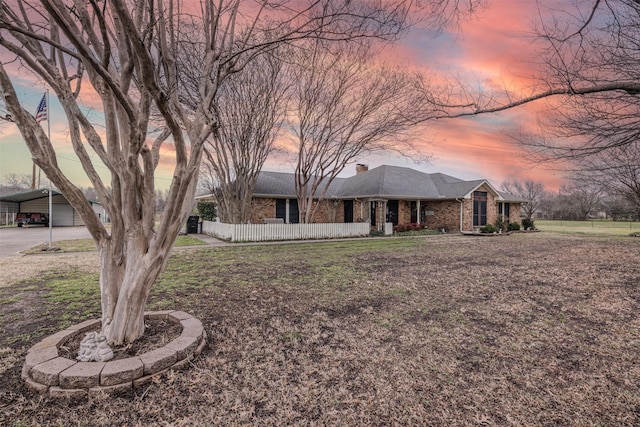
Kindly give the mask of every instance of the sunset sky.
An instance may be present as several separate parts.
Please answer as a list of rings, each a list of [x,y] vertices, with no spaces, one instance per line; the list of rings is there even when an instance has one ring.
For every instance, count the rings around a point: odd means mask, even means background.
[[[389,55],[388,61],[424,69],[426,74],[435,71],[449,77],[462,79],[473,87],[521,89],[527,86],[535,70],[535,51],[530,34],[532,26],[539,13],[535,2],[530,0],[488,0],[488,8],[463,25],[461,32],[435,34],[415,28]],[[525,152],[511,141],[510,135],[535,123],[537,112],[545,106],[543,102],[500,113],[462,119],[450,119],[431,122],[420,128],[414,144],[421,153],[433,159],[428,163],[418,163],[395,154],[380,154],[357,159],[358,163],[368,164],[370,168],[385,164],[410,167],[426,172],[441,172],[465,179],[487,178],[498,187],[505,181],[531,179],[542,182],[551,190],[557,189],[562,181],[562,172],[548,165],[535,164],[529,161]],[[0,120],[0,181],[8,173],[31,174],[30,155],[15,125]],[[90,184],[72,150],[66,131],[67,126],[55,95],[50,95],[51,136],[58,151],[61,166],[74,182],[85,187]],[[24,106],[34,112],[46,88],[42,83],[36,83],[25,73],[16,74],[16,88]],[[293,172],[293,159],[280,155],[267,160],[266,170]],[[171,180],[170,155],[156,178],[158,188],[167,188]],[[345,171],[344,176],[355,174],[354,164]]]

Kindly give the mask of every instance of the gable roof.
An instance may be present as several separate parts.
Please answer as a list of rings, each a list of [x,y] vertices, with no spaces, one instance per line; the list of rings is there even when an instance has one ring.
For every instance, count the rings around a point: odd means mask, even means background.
[[[441,173],[428,174],[411,168],[383,165],[347,178],[335,178],[324,197],[329,198],[349,199],[356,198],[413,199],[434,200],[470,198],[473,192],[484,184],[501,201],[526,202],[526,200],[499,192],[489,181],[485,179],[466,181]],[[295,183],[295,175],[291,173],[260,171],[254,191],[254,196],[259,197],[290,198],[296,198]]]

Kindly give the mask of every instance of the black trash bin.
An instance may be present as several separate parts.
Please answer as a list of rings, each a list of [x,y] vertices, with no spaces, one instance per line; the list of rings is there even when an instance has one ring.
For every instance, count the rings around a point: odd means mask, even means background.
[[[186,229],[187,234],[197,234],[198,230],[199,216],[195,215],[190,215],[187,220],[187,231]]]

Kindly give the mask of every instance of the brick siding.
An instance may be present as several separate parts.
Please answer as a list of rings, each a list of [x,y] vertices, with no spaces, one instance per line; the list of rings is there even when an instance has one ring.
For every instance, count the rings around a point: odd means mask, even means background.
[[[460,231],[460,202],[456,200],[430,201],[420,201],[421,209],[433,215],[425,215],[425,223],[427,228],[434,229],[444,228],[448,231]],[[323,200],[320,205],[314,219],[315,223],[339,223],[344,222],[344,202],[341,200],[336,203],[331,200]],[[253,198],[252,203],[251,223],[262,223],[265,218],[275,218],[276,212],[276,199],[266,198]],[[354,222],[370,222],[370,201],[366,199],[358,199],[353,202],[353,216]],[[496,198],[489,188],[483,185],[477,191],[487,191],[487,223],[494,225],[498,217],[498,208]],[[462,203],[463,219],[462,231],[473,231],[473,199],[464,199]],[[402,224],[411,222],[411,200],[398,201],[398,223]],[[520,222],[520,203],[511,203],[509,222]],[[385,217],[383,212],[378,208],[378,222]],[[314,205],[319,203],[315,200]]]
[[[251,204],[251,223],[257,224],[261,224],[265,218],[276,218],[276,199],[264,198],[253,198]]]

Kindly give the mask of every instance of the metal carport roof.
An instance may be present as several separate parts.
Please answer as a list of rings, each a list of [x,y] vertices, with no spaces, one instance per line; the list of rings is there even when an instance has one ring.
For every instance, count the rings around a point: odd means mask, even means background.
[[[16,193],[3,196],[0,196],[0,201],[20,203],[41,198],[48,197],[48,193],[50,190],[45,188],[41,188],[24,192]],[[55,190],[51,190],[52,192],[52,196],[60,195],[61,193]]]

